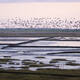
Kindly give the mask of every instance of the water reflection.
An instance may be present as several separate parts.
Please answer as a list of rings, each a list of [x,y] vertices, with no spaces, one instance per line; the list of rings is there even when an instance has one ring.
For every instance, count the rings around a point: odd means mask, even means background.
[[[79,46],[80,44],[80,42],[78,41],[78,42],[76,41],[52,41],[55,39],[66,39],[66,38],[54,38],[50,39],[41,41],[37,41],[32,43],[24,44],[19,45],[22,46],[34,46],[32,45],[37,46],[74,46],[74,48],[45,48],[45,47],[43,48],[39,47],[41,48],[36,48],[20,47],[9,47],[5,49],[1,49],[2,47],[7,46],[9,45],[0,45],[0,68],[7,69],[28,69],[33,70],[33,71],[38,69],[41,68],[52,68],[67,69],[80,69],[80,48],[75,48],[75,46]],[[27,40],[31,40],[40,39],[40,37],[38,38],[22,38],[18,37],[20,38],[15,38],[17,41],[17,42],[23,39]],[[6,38],[0,38],[0,41],[4,41],[6,43],[7,41],[3,40],[6,39],[8,38]],[[76,40],[77,39],[79,40],[80,39],[80,38],[67,38],[67,39],[72,40],[72,39]],[[14,38],[13,38],[9,38],[7,39],[11,41],[14,42],[11,40],[14,40]],[[9,41],[7,42],[9,43]]]

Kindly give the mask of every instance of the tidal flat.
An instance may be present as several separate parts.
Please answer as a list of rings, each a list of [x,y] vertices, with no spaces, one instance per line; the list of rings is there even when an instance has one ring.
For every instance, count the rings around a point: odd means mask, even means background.
[[[0,79],[3,80],[14,80],[12,79],[18,80],[16,79],[23,80],[80,80],[80,50],[79,45],[80,47],[80,41],[79,43],[80,38],[78,37],[74,38],[64,37],[46,37],[14,37],[0,37],[0,44],[1,42],[0,49]],[[13,40],[16,39],[15,41]],[[70,41],[65,41],[68,40]],[[6,38],[6,42],[5,40]],[[59,41],[56,41],[57,40]],[[79,41],[76,41],[77,40]],[[15,42],[16,41],[18,42]],[[3,43],[5,44],[2,44]],[[49,47],[46,47],[47,46]],[[16,75],[17,74],[19,75]]]

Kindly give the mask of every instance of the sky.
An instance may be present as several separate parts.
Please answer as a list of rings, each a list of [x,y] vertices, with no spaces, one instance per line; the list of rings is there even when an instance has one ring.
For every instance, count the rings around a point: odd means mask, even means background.
[[[2,17],[6,18],[7,16],[7,18],[11,17],[9,18],[14,17],[23,17],[21,18],[26,17],[61,17],[66,18],[75,17],[73,18],[78,17],[79,19],[80,15],[80,2],[79,2],[80,0],[0,0],[0,18],[4,18]]]
[[[0,2],[80,2],[80,0],[0,0]]]
[[[1,3],[0,6],[0,17],[65,17],[63,18],[68,17],[66,18],[73,17],[80,17],[80,3],[6,3],[8,4],[4,3]]]

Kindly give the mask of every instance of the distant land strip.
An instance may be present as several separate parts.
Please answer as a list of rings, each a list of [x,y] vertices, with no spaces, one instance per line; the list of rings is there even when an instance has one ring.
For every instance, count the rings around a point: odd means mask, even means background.
[[[80,37],[80,29],[62,29],[48,28],[4,28],[6,29],[2,28],[0,30],[0,37]]]

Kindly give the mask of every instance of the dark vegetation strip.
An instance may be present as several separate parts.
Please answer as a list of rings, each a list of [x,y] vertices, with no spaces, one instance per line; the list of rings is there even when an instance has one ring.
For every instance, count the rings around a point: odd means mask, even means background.
[[[47,39],[47,41],[80,41],[80,39],[76,39],[72,40],[66,39],[62,40],[58,39]],[[0,41],[27,41],[27,39],[0,39]],[[6,44],[4,43],[0,43],[1,44]],[[6,43],[9,44],[11,43]],[[28,41],[29,41],[29,40],[28,39]]]
[[[80,51],[70,51],[64,52],[66,51],[62,52],[58,52],[61,53],[80,53]]]
[[[80,77],[80,75],[76,75],[66,74],[59,74],[47,73],[43,73],[39,72],[41,73],[37,72],[19,72],[21,71],[17,72],[5,71],[0,71],[0,73],[4,73],[15,74],[21,74],[34,75],[47,75],[54,76],[67,77]]]
[[[11,45],[7,47],[18,47],[31,48],[80,48],[80,46],[19,46],[15,45],[17,46],[13,45]]]
[[[54,32],[50,33],[52,32],[46,32],[48,33],[45,32],[41,33],[43,32],[38,33],[40,32],[2,32],[4,33],[0,32],[0,37],[80,37],[80,32]]]
[[[65,53],[80,53],[80,51],[65,51],[61,52],[55,52],[60,54]]]
[[[75,53],[80,53],[80,51],[78,52],[79,51],[73,52],[67,52],[63,51],[65,52],[59,52],[47,53],[47,55],[52,55],[59,54],[65,54],[68,53],[66,54]],[[63,55],[61,55],[61,56],[62,56]],[[70,56],[70,55],[69,54],[69,56]]]

